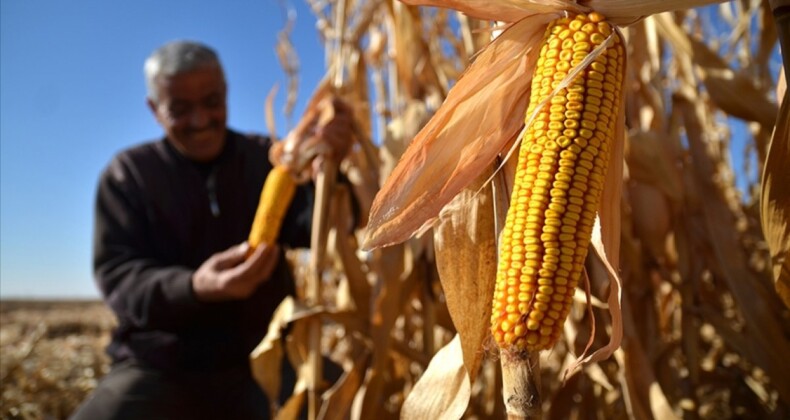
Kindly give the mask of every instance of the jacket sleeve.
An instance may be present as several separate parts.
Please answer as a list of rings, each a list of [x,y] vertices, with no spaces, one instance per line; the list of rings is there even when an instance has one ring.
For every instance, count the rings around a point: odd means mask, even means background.
[[[111,309],[115,312],[120,323],[144,329],[175,330],[187,323],[202,306],[195,298],[191,280],[194,270],[179,266],[169,266],[151,256],[150,228],[141,196],[133,181],[132,174],[117,157],[101,175],[97,190],[95,211],[93,268],[96,282]]]

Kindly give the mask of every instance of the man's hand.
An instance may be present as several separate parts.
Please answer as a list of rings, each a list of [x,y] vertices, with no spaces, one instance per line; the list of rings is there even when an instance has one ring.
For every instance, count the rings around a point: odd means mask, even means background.
[[[323,155],[329,157],[337,161],[342,160],[348,152],[352,144],[354,136],[354,120],[353,111],[349,105],[338,97],[332,97],[326,99],[319,104],[318,113],[314,120],[315,127],[313,139],[307,143],[324,143],[328,148],[328,152]]]
[[[192,277],[193,289],[198,300],[203,301],[221,301],[247,298],[254,292],[259,285],[268,280],[277,263],[280,250],[275,246],[264,244],[260,244],[250,256],[246,258],[249,247],[246,242],[213,255],[201,265]]]
[[[310,176],[314,177],[323,159],[331,159],[338,163],[347,155],[353,144],[355,131],[353,110],[347,103],[338,97],[329,95],[322,99],[312,102],[297,125],[286,137],[284,141],[275,145],[270,153],[270,157],[273,162],[287,166],[298,178],[303,180]]]

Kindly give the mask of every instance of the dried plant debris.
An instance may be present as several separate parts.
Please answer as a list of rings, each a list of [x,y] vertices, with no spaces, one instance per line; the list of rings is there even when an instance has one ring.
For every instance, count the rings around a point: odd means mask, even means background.
[[[47,418],[66,419],[82,401],[96,386],[99,379],[109,370],[109,360],[103,351],[109,340],[114,318],[109,310],[101,301],[60,301],[56,302],[28,301],[1,301],[0,306],[0,382],[2,386],[2,418],[13,419],[43,419]]]

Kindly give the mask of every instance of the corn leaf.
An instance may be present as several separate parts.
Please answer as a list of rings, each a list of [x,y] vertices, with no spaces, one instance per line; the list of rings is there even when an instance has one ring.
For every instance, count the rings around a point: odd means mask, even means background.
[[[417,420],[452,419],[460,419],[467,408],[471,394],[471,383],[465,367],[460,337],[456,335],[453,340],[437,352],[428,367],[407,397],[402,407],[401,418]]]
[[[459,194],[441,213],[439,222],[434,230],[434,242],[437,266],[447,302],[448,309],[461,341],[465,366],[473,383],[482,358],[482,343],[489,333],[489,323],[496,272],[496,248],[494,214],[491,185],[489,184],[478,194],[478,190],[489,174],[484,172],[477,180]]]
[[[482,51],[449,93],[446,100],[409,146],[396,167],[385,182],[372,205],[364,248],[369,249],[401,242],[434,223],[441,209],[487,166],[491,163],[504,146],[523,126],[522,119],[513,116],[523,115],[528,101],[533,70],[546,24],[554,15],[539,15],[525,18],[506,30]]]
[[[785,91],[773,136],[769,148],[762,177],[760,206],[763,231],[771,254],[772,270],[776,289],[786,306],[790,308],[790,154],[790,102]]]
[[[471,17],[486,20],[492,20],[504,22],[515,22],[527,17],[542,13],[555,13],[561,11],[581,12],[585,9],[573,2],[566,0],[502,0],[498,1],[484,0],[400,0],[407,4],[447,8],[460,11]]]
[[[669,11],[681,10],[698,7],[715,3],[723,3],[730,0],[580,0],[579,3],[606,16],[612,22],[623,25],[631,24],[647,16]]]

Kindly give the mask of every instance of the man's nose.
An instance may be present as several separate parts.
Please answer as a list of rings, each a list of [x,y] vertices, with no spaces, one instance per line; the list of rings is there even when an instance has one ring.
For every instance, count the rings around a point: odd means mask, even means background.
[[[192,111],[189,116],[189,123],[191,127],[196,128],[200,128],[204,127],[208,124],[210,119],[209,115],[207,111],[201,107],[195,107]]]

